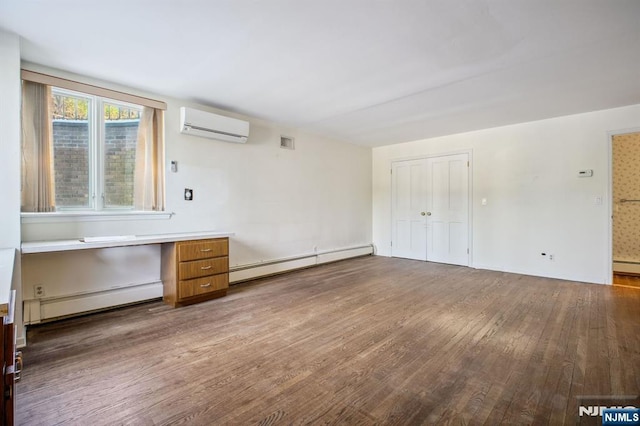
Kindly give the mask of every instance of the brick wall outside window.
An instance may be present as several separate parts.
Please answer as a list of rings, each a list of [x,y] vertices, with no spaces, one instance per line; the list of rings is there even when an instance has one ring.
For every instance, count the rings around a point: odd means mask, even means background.
[[[88,126],[86,121],[53,120],[56,205],[60,207],[89,206],[88,186],[89,174],[88,141]],[[115,121],[105,123],[105,201],[108,206],[133,206],[133,186],[138,125],[138,121]]]

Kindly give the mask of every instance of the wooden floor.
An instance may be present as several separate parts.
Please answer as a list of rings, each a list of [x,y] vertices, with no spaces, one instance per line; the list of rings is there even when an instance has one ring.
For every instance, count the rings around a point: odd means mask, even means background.
[[[613,285],[620,285],[638,288],[640,289],[640,276],[636,275],[620,274],[614,273],[613,280]]]
[[[22,381],[17,385],[17,421],[22,425],[183,424],[350,424],[577,424],[577,395],[638,395],[640,391],[640,290],[629,288],[576,283],[400,259],[366,257],[322,266],[232,287],[228,297],[173,310],[157,302],[30,328]]]

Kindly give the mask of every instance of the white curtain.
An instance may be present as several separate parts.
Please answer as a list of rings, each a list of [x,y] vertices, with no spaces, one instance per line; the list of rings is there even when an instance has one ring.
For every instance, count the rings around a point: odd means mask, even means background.
[[[51,103],[52,103],[51,90],[50,86],[23,80],[22,93],[22,165],[21,210],[25,212],[50,212],[55,211],[55,192]]]
[[[134,183],[134,206],[136,210],[147,211],[164,211],[164,157],[163,110],[148,107],[144,107],[139,125],[138,134]]]

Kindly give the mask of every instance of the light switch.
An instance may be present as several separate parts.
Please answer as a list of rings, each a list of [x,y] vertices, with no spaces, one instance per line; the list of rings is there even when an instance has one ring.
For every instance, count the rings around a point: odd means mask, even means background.
[[[486,206],[487,204],[487,198],[482,198],[481,201],[481,205]]]
[[[594,204],[597,205],[601,205],[603,204],[603,200],[602,196],[595,196],[594,199]]]

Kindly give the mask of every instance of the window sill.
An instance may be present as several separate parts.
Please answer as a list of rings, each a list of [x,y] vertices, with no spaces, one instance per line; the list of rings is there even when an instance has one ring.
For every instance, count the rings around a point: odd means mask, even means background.
[[[168,220],[175,214],[171,212],[148,212],[144,211],[92,212],[80,212],[62,211],[64,212],[38,213],[25,212],[21,213],[21,220],[23,224],[38,223],[84,222],[103,221],[149,220]]]

